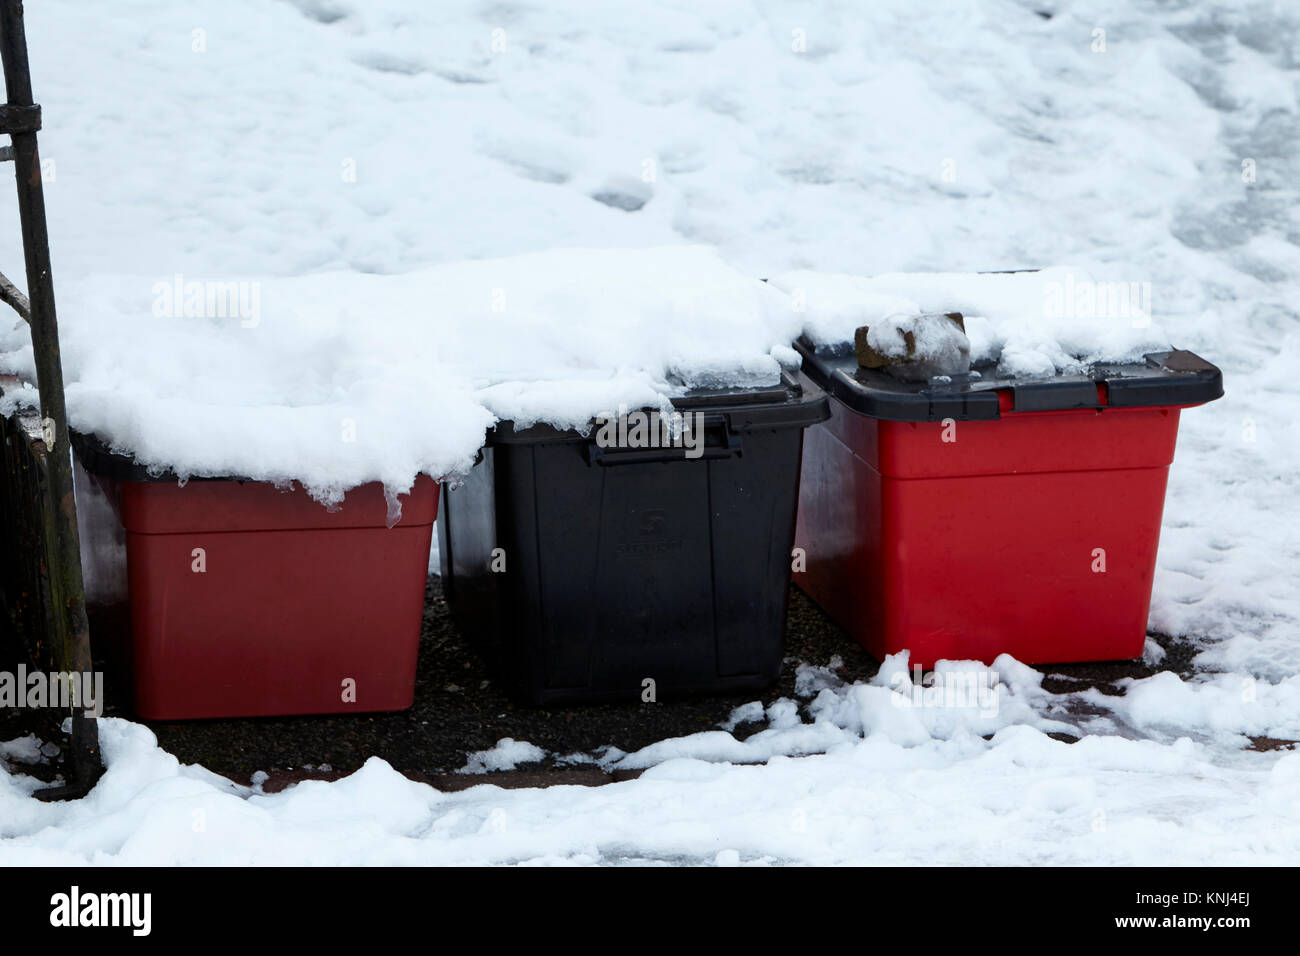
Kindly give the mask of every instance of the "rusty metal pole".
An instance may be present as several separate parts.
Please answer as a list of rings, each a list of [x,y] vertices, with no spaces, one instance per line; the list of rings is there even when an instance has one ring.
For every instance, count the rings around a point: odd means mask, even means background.
[[[8,103],[0,109],[0,128],[11,134],[30,308],[30,324],[48,461],[51,504],[45,515],[50,593],[53,601],[51,644],[58,670],[70,673],[90,673],[93,669],[81,569],[72,470],[41,171],[36,132],[40,127],[40,109],[33,100],[21,0],[0,0],[0,48]],[[101,770],[96,722],[84,715],[84,703],[69,712],[72,723],[72,790],[90,787]]]

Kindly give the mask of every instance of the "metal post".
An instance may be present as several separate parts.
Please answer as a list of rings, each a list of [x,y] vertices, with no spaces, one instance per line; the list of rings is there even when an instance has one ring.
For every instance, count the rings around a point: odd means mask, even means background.
[[[44,515],[52,606],[50,638],[57,669],[74,674],[93,671],[81,569],[72,470],[41,171],[36,132],[40,125],[40,112],[33,100],[21,0],[0,0],[0,48],[8,102],[3,110],[3,126],[11,134],[30,308],[30,324],[48,463],[51,502]],[[75,779],[69,790],[88,789],[101,771],[96,721],[84,716],[84,707],[75,707],[69,715],[72,720],[72,773]]]

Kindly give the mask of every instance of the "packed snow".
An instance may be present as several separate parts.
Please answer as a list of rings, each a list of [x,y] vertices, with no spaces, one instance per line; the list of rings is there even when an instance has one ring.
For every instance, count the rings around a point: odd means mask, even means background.
[[[325,503],[338,503],[347,489],[371,480],[406,493],[418,472],[450,478],[468,471],[490,425],[499,418],[585,428],[596,414],[621,406],[665,406],[666,395],[719,384],[773,384],[798,327],[784,295],[759,280],[742,276],[706,246],[679,246],[636,250],[569,249],[431,266],[397,276],[338,272],[249,281],[248,309],[228,308],[223,316],[207,314],[204,295],[220,285],[187,279],[97,276],[61,286],[61,339],[70,422],[152,468],[190,476],[237,476],[281,482],[298,480]],[[0,367],[34,376],[27,328],[19,322],[8,340],[14,347]]]
[[[1097,362],[1141,362],[1145,353],[1169,349],[1175,337],[1151,316],[1151,290],[1139,282],[1099,278],[1083,268],[1053,267],[1034,272],[990,274],[890,274],[870,277],[798,271],[777,276],[773,283],[788,292],[804,314],[806,335],[818,346],[852,341],[856,327],[868,326],[870,345],[884,353],[901,355],[900,338],[890,333],[915,330],[915,317],[924,314],[961,312],[969,342],[971,364],[995,364],[999,375],[1030,378],[1077,371]],[[938,337],[930,346],[917,344],[922,354],[940,358],[956,346],[950,338]]]
[[[797,272],[768,283],[738,272],[711,247],[688,245],[623,250],[565,249],[427,267],[395,276],[336,272],[230,281],[100,275],[63,284],[61,341],[70,422],[151,469],[189,476],[238,476],[278,482],[298,481],[325,504],[337,504],[348,489],[368,481],[382,481],[394,494],[408,492],[418,472],[454,479],[469,471],[488,427],[499,419],[585,429],[594,417],[623,406],[668,408],[667,399],[691,388],[774,384],[784,364],[798,363],[789,343],[805,332],[819,343],[852,341],[856,326],[869,326],[873,345],[887,353],[900,351],[903,331],[915,333],[923,367],[949,370],[967,351],[964,335],[943,335],[916,319],[919,312],[964,311],[973,361],[997,363],[1001,374],[1031,376],[1074,370],[1096,361],[1140,361],[1143,353],[1170,347],[1145,316],[1129,321],[1054,307],[1053,292],[1070,305],[1097,282],[1066,268],[1007,275],[892,275],[869,279]],[[18,319],[0,342],[0,370],[35,377],[28,327]],[[35,400],[31,389],[6,401]]]
[[[770,379],[800,331],[827,342],[892,317],[947,310],[965,314],[972,357],[1025,377],[1177,345],[1223,367],[1226,397],[1184,414],[1165,510],[1150,628],[1197,647],[1196,674],[1125,682],[1123,696],[1046,693],[1035,672],[1009,661],[969,672],[997,677],[999,708],[902,705],[896,659],[871,684],[843,685],[830,668],[800,672],[800,700],[742,708],[729,727],[627,753],[565,756],[646,772],[609,787],[435,792],[374,759],[352,776],[265,795],[176,761],[139,724],[103,721],[107,776],[86,800],[57,806],[32,799],[32,742],[0,750],[0,862],[1005,863],[1294,863],[1300,859],[1300,753],[1247,749],[1248,737],[1300,738],[1300,538],[1295,533],[1300,476],[1300,187],[1300,11],[1276,3],[965,0],[949,3],[650,2],[628,10],[563,0],[540,6],[345,0],[219,0],[183,5],[134,0],[105,11],[54,0],[27,9],[65,366],[71,416],[149,464],[305,481],[323,501],[366,479],[405,489],[415,473],[464,470],[492,420],[511,417],[573,423],[619,402],[651,404],[694,382]],[[0,365],[30,374],[24,330],[1,320]],[[0,231],[0,260],[13,279],[22,255],[16,229]],[[479,759],[531,753],[518,741]],[[207,315],[209,291],[235,308]],[[185,314],[196,283],[204,315]],[[355,422],[355,444],[339,440],[345,418]]]
[[[512,770],[521,764],[541,762],[547,755],[546,751],[526,741],[517,741],[511,738],[502,738],[492,749],[470,753],[465,767],[460,771],[464,773],[481,774],[495,771]]]

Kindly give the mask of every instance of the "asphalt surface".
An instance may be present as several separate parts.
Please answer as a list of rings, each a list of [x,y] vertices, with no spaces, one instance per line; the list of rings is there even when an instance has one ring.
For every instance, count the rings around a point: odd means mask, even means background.
[[[413,779],[428,781],[443,789],[458,789],[486,781],[482,775],[458,774],[470,752],[492,748],[503,737],[528,741],[553,754],[592,753],[607,744],[629,752],[662,739],[718,728],[736,706],[757,699],[767,704],[781,697],[794,697],[795,666],[800,662],[826,667],[838,656],[840,677],[848,681],[870,679],[879,665],[797,589],[792,587],[787,627],[786,663],[778,683],[765,692],[636,703],[539,708],[512,701],[453,623],[437,577],[429,578],[414,707],[402,713],[148,723],[164,748],[184,763],[198,763],[232,779],[247,783],[258,770],[269,775],[263,786],[269,792],[306,778],[332,779],[354,771],[371,756],[379,756]],[[1189,677],[1196,649],[1188,643],[1157,636],[1167,655],[1157,668],[1135,661],[1042,666],[1047,690],[1062,693],[1095,686],[1104,693],[1119,694],[1118,680],[1168,670]],[[528,786],[561,783],[598,784],[632,775],[548,762],[490,776],[497,785]],[[59,739],[29,716],[0,711],[0,741],[34,730],[44,739]],[[127,699],[124,677],[105,662],[109,716],[132,716],[121,704]],[[92,614],[92,633],[103,648],[107,637],[125,626],[123,613],[100,609]],[[1254,745],[1263,750],[1292,742],[1259,740]],[[737,729],[738,737],[760,728],[751,724]]]

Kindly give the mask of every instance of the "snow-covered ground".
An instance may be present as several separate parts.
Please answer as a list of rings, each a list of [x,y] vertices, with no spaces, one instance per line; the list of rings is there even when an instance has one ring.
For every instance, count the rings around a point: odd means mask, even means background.
[[[938,309],[904,277],[865,287],[828,276],[1072,267],[1102,280],[1150,283],[1152,327],[1100,328],[1094,347],[1122,351],[1159,335],[1222,366],[1227,396],[1185,414],[1165,514],[1150,627],[1199,647],[1195,680],[1164,675],[1128,684],[1125,697],[1044,693],[1034,673],[1006,659],[990,670],[1004,688],[996,711],[897,706],[894,660],[871,685],[840,686],[831,674],[805,673],[804,698],[754,713],[766,728],[740,742],[726,730],[594,759],[649,771],[611,787],[438,793],[373,761],[350,779],[255,794],[164,754],[142,726],[107,720],[102,731],[110,771],[88,799],[63,806],[35,802],[24,741],[0,750],[0,862],[194,862],[1300,862],[1300,753],[1246,750],[1248,735],[1300,740],[1300,554],[1296,502],[1300,494],[1300,157],[1300,12],[1280,3],[962,0],[940,3],[645,2],[634,9],[566,0],[537,5],[343,0],[132,0],[105,10],[54,0],[27,8],[56,278],[73,417],[109,430],[145,459],[164,460],[183,435],[198,468],[232,467],[240,439],[278,433],[245,462],[271,476],[290,464],[325,497],[368,477],[399,487],[417,470],[455,471],[494,415],[582,415],[615,398],[650,401],[667,383],[731,370],[768,376],[801,325],[825,332],[847,313],[818,307],[815,282]],[[233,284],[260,312],[192,321],[166,291],[190,282]],[[1068,358],[1036,327],[993,330],[973,325],[972,344],[998,343],[1027,373]],[[627,254],[699,280],[689,285],[619,283]],[[566,308],[586,320],[608,309],[609,339],[539,321]],[[357,409],[359,452],[312,440]],[[478,322],[504,322],[487,365],[467,366]],[[469,768],[500,768],[534,751],[518,742],[467,757]],[[126,345],[157,340],[172,322],[173,358],[131,356]],[[417,421],[366,413],[420,401],[440,413]],[[0,230],[0,267],[18,272],[17,229]],[[21,335],[0,322],[0,346],[22,367]],[[386,375],[395,357],[425,362],[430,374]],[[807,288],[809,311],[793,314],[778,297]],[[697,322],[685,304],[703,295],[719,306]],[[1085,738],[1071,745],[1046,735],[1067,728]],[[566,277],[587,267],[593,279],[575,289]],[[649,322],[660,335],[624,338]]]

